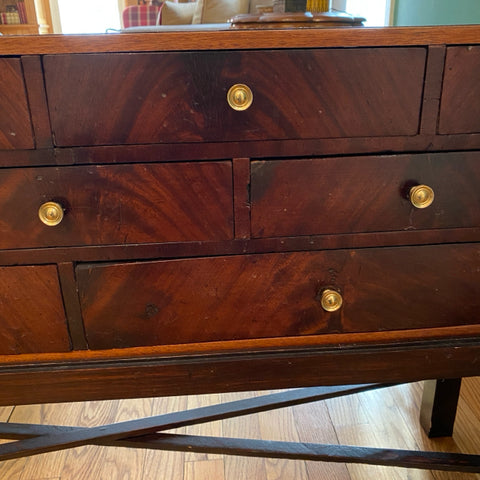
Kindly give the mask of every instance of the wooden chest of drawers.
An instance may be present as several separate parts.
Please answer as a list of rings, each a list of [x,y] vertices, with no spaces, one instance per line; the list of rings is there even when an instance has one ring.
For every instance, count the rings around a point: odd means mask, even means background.
[[[85,38],[42,37],[42,41],[0,38],[0,404],[63,401],[382,381],[389,382],[480,375],[480,89],[479,27],[423,28],[289,31],[239,31],[201,32],[120,35]]]

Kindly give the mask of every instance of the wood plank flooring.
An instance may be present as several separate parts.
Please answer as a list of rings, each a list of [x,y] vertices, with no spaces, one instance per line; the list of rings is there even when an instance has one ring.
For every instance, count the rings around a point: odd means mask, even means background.
[[[349,444],[383,447],[448,451],[480,454],[480,377],[464,379],[453,438],[429,440],[422,431],[418,420],[422,389],[422,383],[404,385],[270,412],[180,429],[180,433],[278,440]],[[74,449],[0,463],[0,480],[287,480],[480,480],[480,474],[467,474],[370,466],[251,458],[192,453],[164,452],[91,446]],[[92,426],[234,400],[262,393],[246,393],[63,404],[0,407],[0,421],[86,426]]]

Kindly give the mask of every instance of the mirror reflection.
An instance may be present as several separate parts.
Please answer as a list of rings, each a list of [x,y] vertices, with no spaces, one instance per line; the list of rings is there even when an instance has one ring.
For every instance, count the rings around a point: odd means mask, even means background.
[[[153,29],[166,25],[177,25],[214,24],[223,25],[237,14],[266,15],[278,12],[346,12],[354,17],[362,17],[366,19],[364,26],[390,26],[467,24],[480,23],[480,0],[474,0],[378,0],[189,0],[80,0],[0,0],[0,34],[7,35],[48,34],[106,33],[127,29],[142,27]]]

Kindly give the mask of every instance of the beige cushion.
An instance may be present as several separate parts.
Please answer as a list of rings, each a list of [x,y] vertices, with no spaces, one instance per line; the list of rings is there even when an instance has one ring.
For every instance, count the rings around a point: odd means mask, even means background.
[[[196,7],[196,2],[182,3],[177,3],[169,1],[165,1],[162,7],[161,12],[161,25],[172,25],[191,24]]]
[[[249,9],[249,0],[197,0],[196,5],[196,9],[194,14],[192,23],[195,24],[222,23],[226,22],[235,15],[242,13],[248,13]]]

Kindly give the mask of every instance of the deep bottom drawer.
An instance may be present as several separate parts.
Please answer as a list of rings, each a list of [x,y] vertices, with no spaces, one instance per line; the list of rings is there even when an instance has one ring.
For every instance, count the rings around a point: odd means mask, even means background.
[[[139,263],[100,265],[81,265],[76,270],[86,332],[90,348],[97,349],[121,347],[320,334],[337,332],[344,333],[441,327],[477,323],[480,309],[480,246],[475,244],[455,245],[249,255],[173,260]],[[326,312],[320,303],[325,289],[337,290],[344,299],[339,311]]]

